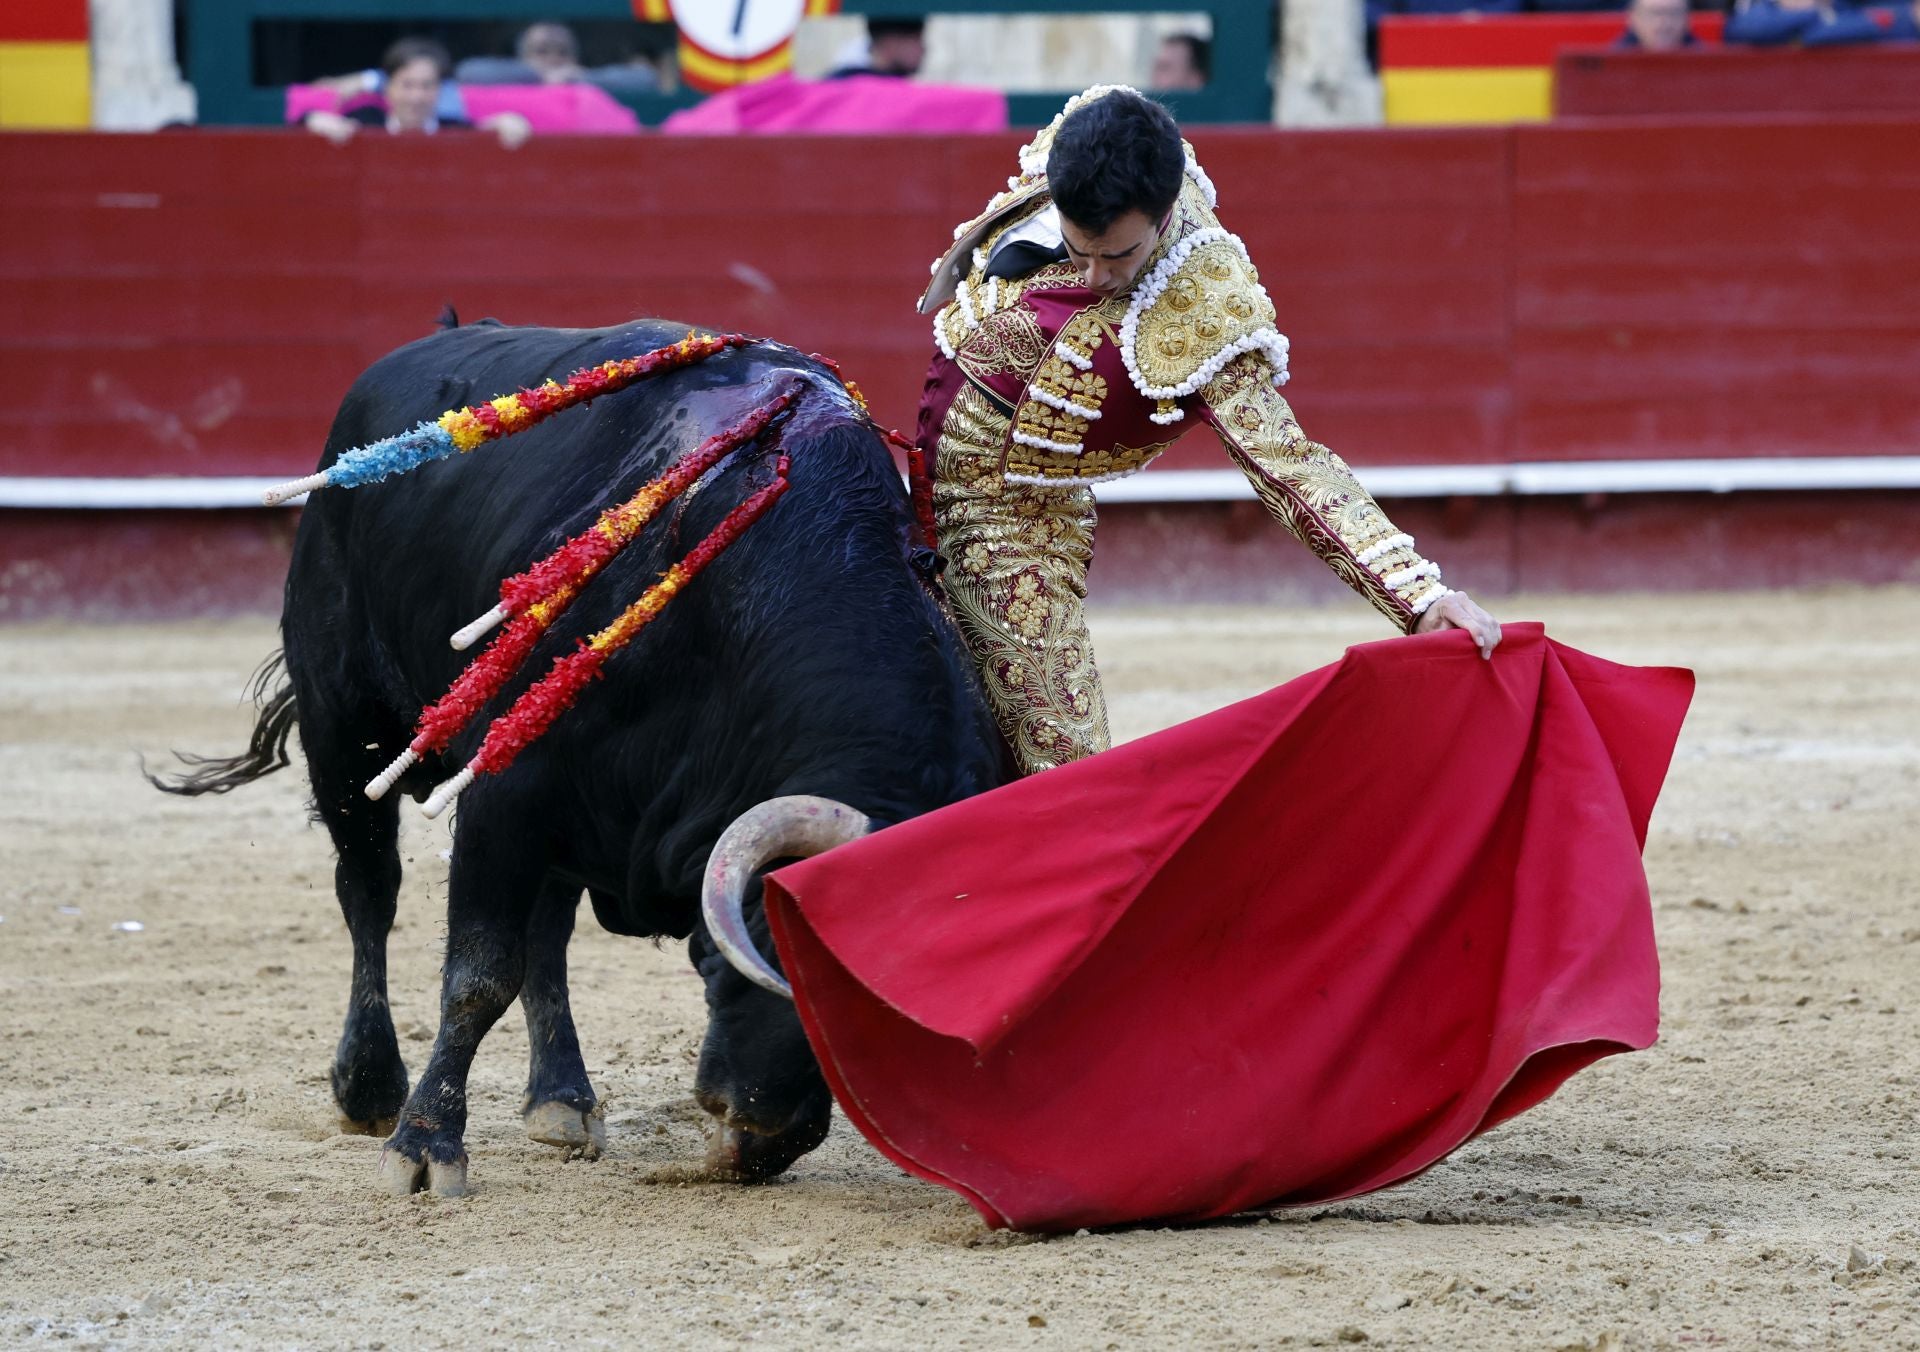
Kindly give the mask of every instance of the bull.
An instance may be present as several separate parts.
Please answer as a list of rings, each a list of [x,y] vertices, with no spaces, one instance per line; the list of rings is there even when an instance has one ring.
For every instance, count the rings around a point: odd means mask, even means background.
[[[336,894],[353,944],[352,984],[330,1080],[344,1129],[387,1137],[379,1174],[393,1192],[466,1190],[467,1072],[481,1039],[516,997],[523,1006],[532,1049],[522,1117],[532,1139],[594,1155],[605,1138],[569,1006],[566,951],[583,894],[603,927],[622,935],[685,938],[709,1006],[694,1095],[716,1120],[708,1168],[743,1181],[776,1176],[826,1136],[831,1096],[773,966],[755,881],[769,865],[981,792],[1010,776],[1003,746],[961,643],[932,590],[934,568],[883,440],[828,367],[785,346],[758,342],[603,397],[503,444],[364,488],[315,494],[300,519],[284,596],[282,665],[262,668],[259,715],[247,751],[229,758],[197,758],[157,786],[183,794],[224,792],[283,766],[296,722],[318,819],[334,844]],[[401,776],[395,793],[371,802],[362,789],[409,739],[418,712],[444,692],[464,663],[447,636],[495,602],[498,582],[549,552],[696,445],[783,394],[795,396],[783,424],[723,462],[604,570],[549,633],[497,708],[628,602],[767,477],[769,442],[790,457],[790,489],[504,774],[479,779],[461,796],[451,857],[440,1022],[428,1063],[410,1092],[388,1005],[385,951],[401,878],[397,797],[422,798],[472,756],[488,718]],[[446,327],[375,362],[344,397],[321,463],[454,407],[680,340],[688,328],[652,320],[592,331],[480,324]],[[725,925],[716,936],[700,905],[710,859]],[[824,800],[796,813],[778,805],[794,798]]]

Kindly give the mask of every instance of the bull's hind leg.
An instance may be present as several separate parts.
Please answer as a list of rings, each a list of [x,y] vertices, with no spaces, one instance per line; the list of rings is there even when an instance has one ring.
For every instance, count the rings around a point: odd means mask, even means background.
[[[573,931],[580,887],[550,879],[542,888],[528,927],[526,980],[519,997],[527,1019],[531,1066],[522,1114],[528,1136],[538,1142],[564,1147],[595,1159],[605,1147],[606,1137],[598,1102],[586,1072],[569,1003],[566,951]]]
[[[348,1006],[330,1077],[342,1131],[381,1136],[392,1130],[407,1093],[407,1073],[399,1051],[388,1000],[387,940],[395,915],[402,868],[397,848],[398,806],[392,798],[372,803],[362,793],[362,785],[377,769],[378,754],[364,751],[365,724],[337,738],[313,726],[302,708],[302,729],[317,813],[330,835],[336,852],[335,891],[352,941],[353,969]]]
[[[449,884],[448,927],[440,1027],[430,1059],[400,1115],[399,1123],[381,1156],[380,1175],[387,1189],[401,1195],[428,1187],[438,1196],[460,1196],[466,1192],[467,1157],[463,1139],[468,1112],[467,1081],[471,1064],[482,1038],[521,991],[527,970],[528,923],[542,891],[545,864],[524,842],[532,832],[526,813],[515,814],[497,791],[469,791],[456,831]]]

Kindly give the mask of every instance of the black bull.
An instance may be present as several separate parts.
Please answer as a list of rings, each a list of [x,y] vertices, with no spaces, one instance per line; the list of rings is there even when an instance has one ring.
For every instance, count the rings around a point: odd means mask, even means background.
[[[381,1172],[393,1189],[463,1190],[467,1071],[481,1038],[517,996],[532,1042],[524,1115],[533,1138],[594,1153],[604,1136],[569,1010],[565,952],[583,892],[604,927],[625,935],[686,937],[711,1010],[695,1083],[698,1100],[719,1120],[712,1166],[743,1179],[776,1175],[825,1137],[831,1100],[790,1003],[744,979],[717,951],[699,914],[707,855],[728,824],[761,801],[798,793],[840,800],[884,825],[985,790],[1006,776],[1004,753],[960,642],[928,589],[907,498],[881,439],[823,365],[777,344],[756,344],[614,393],[507,440],[372,486],[316,492],[299,522],[282,617],[286,683],[266,696],[249,751],[160,785],[186,793],[226,790],[286,763],[285,742],[297,718],[317,815],[336,847],[336,891],[353,943],[353,987],[331,1079],[344,1124],[388,1139]],[[668,608],[504,775],[481,778],[461,795],[451,861],[441,1020],[430,1060],[410,1096],[387,1001],[385,951],[402,871],[396,841],[400,794],[419,798],[472,757],[488,719],[558,655],[609,620],[770,475],[772,440],[791,456],[791,491]],[[410,739],[416,717],[464,667],[447,637],[496,602],[499,581],[542,557],[701,441],[787,390],[800,395],[784,426],[722,464],[591,582],[497,702],[441,757],[428,756],[378,802],[362,788]],[[518,329],[484,322],[435,334],[380,359],[355,383],[335,419],[323,461],[457,407],[680,339],[685,327],[648,321],[604,330]],[[761,949],[771,951],[756,899],[747,914]]]

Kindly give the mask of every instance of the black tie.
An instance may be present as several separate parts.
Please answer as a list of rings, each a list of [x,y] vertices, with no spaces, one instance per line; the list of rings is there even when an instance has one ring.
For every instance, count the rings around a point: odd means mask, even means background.
[[[1050,263],[1067,261],[1067,254],[1064,244],[1051,249],[1039,244],[1023,241],[1018,241],[1005,246],[994,254],[983,275],[987,279],[998,278],[1011,280],[1025,276]]]

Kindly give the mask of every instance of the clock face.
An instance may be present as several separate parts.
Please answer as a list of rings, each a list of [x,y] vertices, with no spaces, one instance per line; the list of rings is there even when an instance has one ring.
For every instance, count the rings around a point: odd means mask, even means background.
[[[726,59],[745,60],[769,53],[793,37],[805,12],[806,0],[670,0],[673,19],[685,37],[712,55]]]

